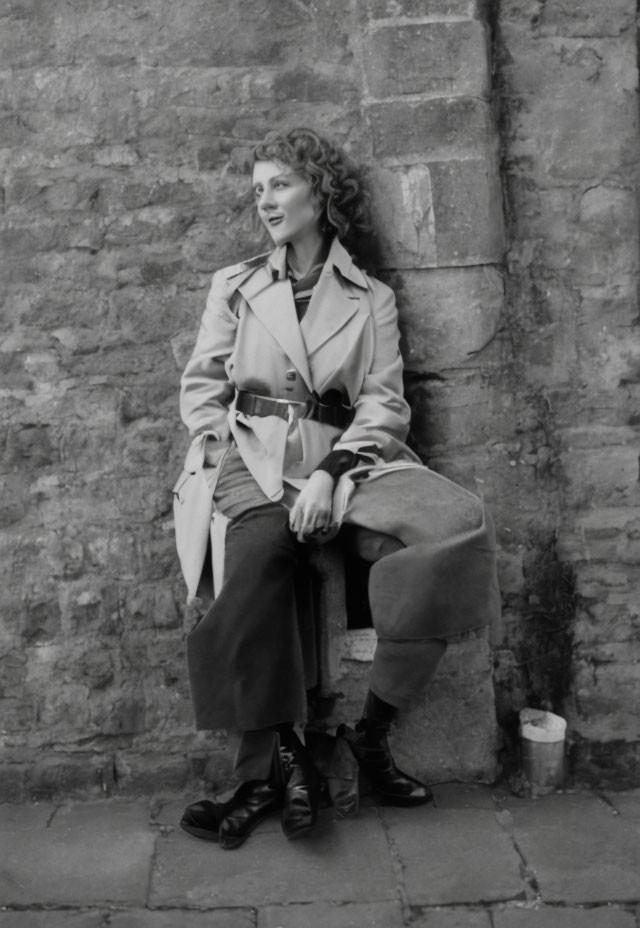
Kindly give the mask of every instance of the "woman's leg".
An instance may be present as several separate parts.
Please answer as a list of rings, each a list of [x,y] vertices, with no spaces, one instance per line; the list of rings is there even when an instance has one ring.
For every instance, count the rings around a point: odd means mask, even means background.
[[[243,732],[234,770],[242,782],[232,799],[222,807],[207,800],[188,807],[181,823],[183,829],[196,836],[219,841],[222,848],[238,848],[262,820],[276,810],[282,810],[282,828],[289,839],[306,833],[316,820],[320,784],[306,752],[293,731],[293,720],[303,720],[306,710],[305,670],[296,602],[296,572],[298,565],[298,546],[288,527],[287,510],[276,504],[266,504],[242,513],[230,521],[226,535],[224,583],[211,609],[188,637],[187,647],[193,700],[198,728],[236,727]]]
[[[371,673],[371,690],[381,699],[403,710],[421,702],[444,649],[441,641],[460,632],[487,624],[499,616],[500,600],[496,574],[495,543],[491,521],[477,496],[423,467],[388,474],[358,486],[347,512],[344,531],[351,532],[351,546],[372,564],[369,580],[369,600],[378,642]]]
[[[408,709],[421,702],[446,648],[446,635],[490,621],[500,606],[495,573],[495,551],[490,520],[486,519],[481,501],[464,489],[424,468],[411,474],[412,484],[406,482],[407,471],[376,480],[357,489],[347,517],[350,524],[344,529],[348,546],[373,564],[369,581],[369,597],[374,627],[379,637],[371,671],[370,688],[362,717],[352,732],[345,726],[344,733],[358,761],[385,803],[412,805],[428,801],[432,795],[428,787],[395,767],[386,736],[397,709]]]
[[[297,543],[289,530],[286,509],[276,504],[268,504],[246,512],[229,522],[226,535],[224,583],[212,606],[187,638],[187,654],[192,696],[198,729],[234,728],[244,731],[270,728],[275,725],[304,718],[306,710],[305,676],[295,597],[295,576],[298,560]]]

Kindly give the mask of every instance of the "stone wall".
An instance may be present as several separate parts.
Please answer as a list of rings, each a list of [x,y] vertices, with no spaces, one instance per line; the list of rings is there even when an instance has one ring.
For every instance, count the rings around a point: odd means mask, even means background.
[[[514,756],[514,718],[523,704],[543,704],[569,713],[576,772],[581,776],[635,774],[638,674],[633,653],[637,459],[631,401],[638,384],[633,344],[637,239],[634,187],[637,76],[631,3],[616,0],[605,18],[594,3],[530,2],[476,3],[472,0],[363,0],[232,4],[199,0],[83,4],[78,0],[7,0],[0,15],[3,302],[2,381],[2,586],[0,590],[1,795],[8,798],[75,789],[151,789],[224,779],[231,757],[225,733],[194,736],[181,641],[190,621],[173,546],[170,490],[187,443],[177,412],[178,376],[191,348],[212,271],[266,247],[254,227],[247,175],[251,145],[273,127],[316,125],[374,167],[386,276],[398,294],[414,446],[429,464],[488,499],[498,528],[504,615],[499,628],[453,646],[425,707],[406,720],[400,751],[419,743],[415,761],[434,778],[490,779],[498,774],[496,706],[507,767]],[[500,159],[506,200],[508,259],[506,265]]]
[[[523,553],[524,585],[497,651],[497,686],[506,716],[519,688],[568,716],[573,772],[578,778],[626,785],[640,783],[640,616],[638,449],[638,394],[640,351],[638,336],[638,75],[635,1],[615,0],[605,5],[594,0],[503,0],[493,18],[503,150],[503,171],[509,243],[506,268],[507,311],[505,319],[517,366],[514,394],[519,420],[515,470],[533,475],[533,486],[523,482],[519,508],[537,500],[539,509],[517,527]]]

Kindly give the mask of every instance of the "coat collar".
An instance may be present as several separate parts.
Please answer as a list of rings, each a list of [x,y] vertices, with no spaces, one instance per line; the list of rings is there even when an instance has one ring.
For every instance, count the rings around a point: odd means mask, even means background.
[[[355,285],[367,290],[367,282],[362,272],[354,263],[352,258],[336,237],[332,241],[323,270],[332,269],[338,270],[343,277]],[[287,246],[283,245],[275,248],[268,257],[267,264],[274,280],[286,278],[287,274],[286,260],[287,256]]]

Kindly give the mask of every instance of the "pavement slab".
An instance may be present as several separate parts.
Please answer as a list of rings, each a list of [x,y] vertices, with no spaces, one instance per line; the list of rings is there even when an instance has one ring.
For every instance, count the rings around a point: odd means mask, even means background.
[[[391,808],[383,809],[382,816],[403,868],[405,888],[410,905],[435,906],[472,904],[525,898],[525,889],[520,870],[521,861],[510,835],[500,825],[494,811],[475,807],[443,808],[424,806],[410,811]]]
[[[427,910],[414,917],[411,922],[411,928],[492,928],[491,918],[488,911],[454,907],[450,908],[435,907]]]
[[[606,906],[590,909],[555,906],[544,906],[531,908],[510,908],[493,912],[493,928],[636,928],[636,920],[633,914],[617,908]]]
[[[640,817],[619,812],[593,794],[554,794],[534,800],[510,800],[506,805],[511,817],[514,838],[530,872],[534,875],[541,898],[546,903],[563,902],[567,904],[631,903],[640,901]],[[629,805],[637,809],[636,803],[629,799]]]
[[[103,928],[105,922],[102,911],[71,911],[67,910],[61,911],[32,911],[0,911],[0,928]]]
[[[19,812],[15,808],[11,823],[0,832],[0,899],[6,906],[31,905],[97,905],[110,902],[145,905],[155,840],[155,835],[148,823],[147,803],[138,801],[110,800],[99,802],[66,804],[58,809],[45,827],[43,809],[35,813],[33,807],[23,806],[26,825],[22,828]],[[35,827],[36,818],[41,827]]]
[[[59,807],[53,803],[40,803],[24,804],[2,803],[0,807],[0,833],[20,831],[21,832],[38,830],[46,827]]]
[[[232,851],[221,850],[217,844],[196,839],[177,829],[159,838],[151,885],[150,904],[155,907],[174,906],[209,908],[238,905],[261,907],[281,903],[330,902],[340,903],[390,901],[397,899],[396,876],[385,833],[375,808],[363,809],[357,818],[343,820],[334,817],[332,809],[322,810],[315,831],[299,841],[287,841],[282,834],[277,815],[260,826],[242,847]]]
[[[623,793],[609,792],[605,794],[607,800],[616,811],[634,821],[640,824],[640,788],[639,790],[629,791]]]
[[[492,789],[487,785],[471,784],[444,783],[433,787],[435,807],[439,809],[468,808],[475,808],[493,811],[495,807]]]
[[[344,905],[324,903],[313,903],[306,905],[276,906],[267,908],[259,912],[257,928],[403,928],[404,923],[400,901],[364,904],[356,903]]]
[[[212,912],[175,910],[156,911],[147,909],[137,909],[118,912],[113,910],[86,910],[73,912],[67,909],[62,911],[0,911],[0,928],[107,928],[178,928],[255,928],[255,913],[248,911],[223,909]]]
[[[215,911],[186,911],[182,909],[156,911],[152,910],[129,911],[111,914],[108,923],[108,928],[255,928],[255,914],[252,910],[238,909],[219,909]]]

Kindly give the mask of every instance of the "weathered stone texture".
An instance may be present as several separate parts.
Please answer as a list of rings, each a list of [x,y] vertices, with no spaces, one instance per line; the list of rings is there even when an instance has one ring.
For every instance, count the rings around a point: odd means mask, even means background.
[[[640,665],[634,644],[640,612],[637,592],[638,442],[637,394],[639,341],[636,336],[638,259],[637,157],[638,152],[636,6],[627,0],[611,3],[517,0],[501,5],[497,19],[499,83],[504,127],[504,169],[508,209],[507,313],[519,370],[514,388],[516,405],[523,390],[535,390],[546,406],[545,421],[555,485],[546,484],[538,527],[555,531],[554,554],[570,582],[569,596],[558,598],[550,613],[557,615],[556,632],[547,639],[565,670],[564,686],[556,689],[553,708],[568,717],[572,760],[579,777],[635,782],[637,775]],[[515,657],[506,678],[514,688],[530,674],[528,625],[506,624],[499,663],[507,670],[509,648]]]
[[[197,779],[221,783],[229,773],[233,748],[224,732],[194,736],[181,641],[192,622],[174,550],[170,491],[186,445],[177,409],[178,377],[192,346],[212,271],[266,248],[254,225],[247,181],[252,143],[274,128],[314,124],[371,164],[386,277],[398,293],[414,446],[429,464],[484,496],[495,515],[505,609],[500,626],[490,630],[497,703],[508,749],[516,711],[528,700],[546,701],[569,716],[573,764],[582,777],[620,775],[639,783],[637,660],[637,393],[640,365],[637,341],[637,73],[634,5],[628,1],[511,0],[500,5],[470,0],[373,0],[308,4],[187,0],[183,4],[8,0],[0,12],[0,60],[4,69],[0,121],[1,346],[0,553],[5,570],[0,595],[0,692],[4,753],[0,769],[0,795],[9,798],[77,789],[153,789]],[[488,644],[485,640],[453,647],[429,700],[399,731],[398,754],[431,775],[488,778],[498,770]],[[359,664],[344,698],[354,712],[365,681],[366,663]],[[499,167],[501,155],[508,224],[504,235]],[[500,153],[495,114],[504,132]],[[439,748],[429,756],[429,732]]]
[[[187,441],[177,411],[178,377],[192,347],[211,272],[266,248],[253,220],[247,181],[252,144],[274,127],[315,124],[374,166],[386,264],[407,288],[402,308],[404,345],[415,373],[463,369],[446,384],[448,404],[463,406],[466,376],[483,376],[481,354],[499,326],[501,283],[494,267],[503,250],[495,127],[488,102],[487,28],[470,0],[388,3],[243,3],[124,4],[8,0],[0,13],[0,58],[5,69],[0,120],[2,307],[0,480],[2,484],[0,555],[7,575],[0,591],[0,666],[4,754],[0,772],[3,797],[91,788],[98,790],[180,788],[192,778],[221,783],[229,773],[233,747],[221,731],[205,738],[194,735],[181,638],[196,618],[186,607],[174,549],[170,493]],[[488,654],[485,642],[474,658],[473,685],[464,698],[464,719],[477,729],[476,749],[457,774],[488,778],[495,770],[496,735]],[[430,727],[446,710],[470,653],[462,645],[451,653],[432,707],[413,727]],[[438,758],[412,758],[434,774],[455,771],[458,750],[441,737]],[[472,436],[477,462],[470,470],[451,453],[449,467],[472,479],[485,454],[486,435],[480,428]],[[437,447],[446,459],[457,424],[435,414]],[[415,443],[428,454],[423,415],[416,417]],[[429,297],[421,309],[413,305],[413,293]],[[439,319],[427,324],[429,302]]]
[[[365,64],[370,93],[379,99],[409,94],[434,94],[439,96],[462,95],[468,94],[488,97],[489,83],[487,45],[483,25],[477,20],[455,22],[448,21],[398,26],[383,26],[373,31],[365,49]]]

